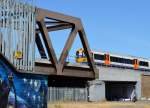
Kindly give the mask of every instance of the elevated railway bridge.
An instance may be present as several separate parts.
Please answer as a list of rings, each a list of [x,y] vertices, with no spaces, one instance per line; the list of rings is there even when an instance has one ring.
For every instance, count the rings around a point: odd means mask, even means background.
[[[95,79],[97,72],[100,80],[106,82],[106,86],[113,85],[108,82],[133,82],[132,85],[136,82],[140,81],[144,84],[147,83],[138,78],[146,72],[142,72],[143,74],[138,74],[137,70],[112,67],[100,66],[96,66],[94,63],[84,28],[80,19],[78,18],[54,12],[39,8],[36,8],[30,4],[16,0],[1,0],[0,3],[0,53],[0,88],[2,88],[0,92],[6,96],[2,97],[0,94],[0,102],[2,99],[4,104],[0,104],[0,108],[4,108],[7,106],[13,106],[17,108],[21,108],[22,106],[26,106],[26,108],[47,108],[47,98],[53,100],[61,100],[70,97],[69,99],[76,100],[87,100],[89,95],[87,91],[88,88],[87,81]],[[82,43],[84,51],[87,61],[87,65],[80,64],[75,64],[67,63],[66,60],[70,50],[73,42],[78,33]],[[71,29],[69,36],[62,51],[59,59],[57,59],[50,35],[52,31],[66,30],[67,29]],[[59,92],[60,88],[62,89],[63,87],[78,88],[71,92],[62,94],[61,95],[62,91]],[[37,47],[40,55],[40,59],[35,59],[35,44]],[[147,91],[150,87],[145,84],[144,88],[146,94],[143,94],[144,97],[148,94]],[[108,99],[113,95],[105,93],[108,95]],[[147,77],[141,77],[149,81]],[[53,87],[58,88],[57,90],[53,90]],[[5,87],[9,90],[4,91]],[[139,94],[143,91],[138,90]],[[115,89],[110,92],[110,93],[114,92]],[[85,95],[82,99],[81,95]],[[52,90],[47,88],[52,87]],[[77,90],[79,92],[73,92]],[[51,94],[56,94],[55,96]]]

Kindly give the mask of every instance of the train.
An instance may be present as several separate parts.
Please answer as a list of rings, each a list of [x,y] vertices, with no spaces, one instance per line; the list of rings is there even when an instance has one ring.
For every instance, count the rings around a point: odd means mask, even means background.
[[[137,70],[139,69],[140,71],[140,69],[145,70],[150,70],[150,60],[149,60],[145,58],[138,57],[126,55],[123,55],[111,53],[99,51],[91,51],[92,59],[96,65],[114,66],[119,67],[127,68],[131,68]],[[76,62],[79,63],[88,63],[87,56],[86,58],[85,52],[83,48],[81,48],[77,50],[76,53]]]

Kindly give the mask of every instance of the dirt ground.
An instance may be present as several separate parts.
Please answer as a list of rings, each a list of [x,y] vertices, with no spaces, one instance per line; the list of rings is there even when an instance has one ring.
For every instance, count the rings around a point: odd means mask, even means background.
[[[128,102],[99,102],[95,103],[89,102],[91,103],[85,102],[80,102],[74,103],[76,102],[69,102],[71,103],[66,102],[64,103],[60,102],[58,103],[53,103],[52,105],[52,103],[48,105],[48,108],[150,108],[150,102],[134,102],[136,103]]]

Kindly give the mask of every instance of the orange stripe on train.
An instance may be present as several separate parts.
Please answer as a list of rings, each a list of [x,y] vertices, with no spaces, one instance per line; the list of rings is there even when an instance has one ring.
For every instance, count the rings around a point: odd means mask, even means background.
[[[133,61],[134,69],[138,69],[139,67],[139,63],[138,59],[134,59]]]
[[[104,55],[105,59],[105,63],[106,65],[110,65],[110,55],[108,54],[106,54]]]

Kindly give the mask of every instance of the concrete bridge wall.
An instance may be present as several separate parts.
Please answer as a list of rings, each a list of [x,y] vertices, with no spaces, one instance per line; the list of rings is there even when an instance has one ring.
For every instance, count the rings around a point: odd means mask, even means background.
[[[97,66],[97,67],[99,70],[99,78],[97,78],[101,81],[106,82],[110,81],[108,82],[128,82],[130,83],[135,82],[135,87],[137,99],[141,99],[142,97],[142,92],[143,94],[142,87],[147,87],[147,85],[141,85],[145,83],[142,83],[142,76],[144,73],[148,73],[148,72],[136,70],[130,69],[121,68],[113,67],[101,66]],[[104,92],[102,93],[106,94]],[[103,91],[105,90],[101,90]]]

